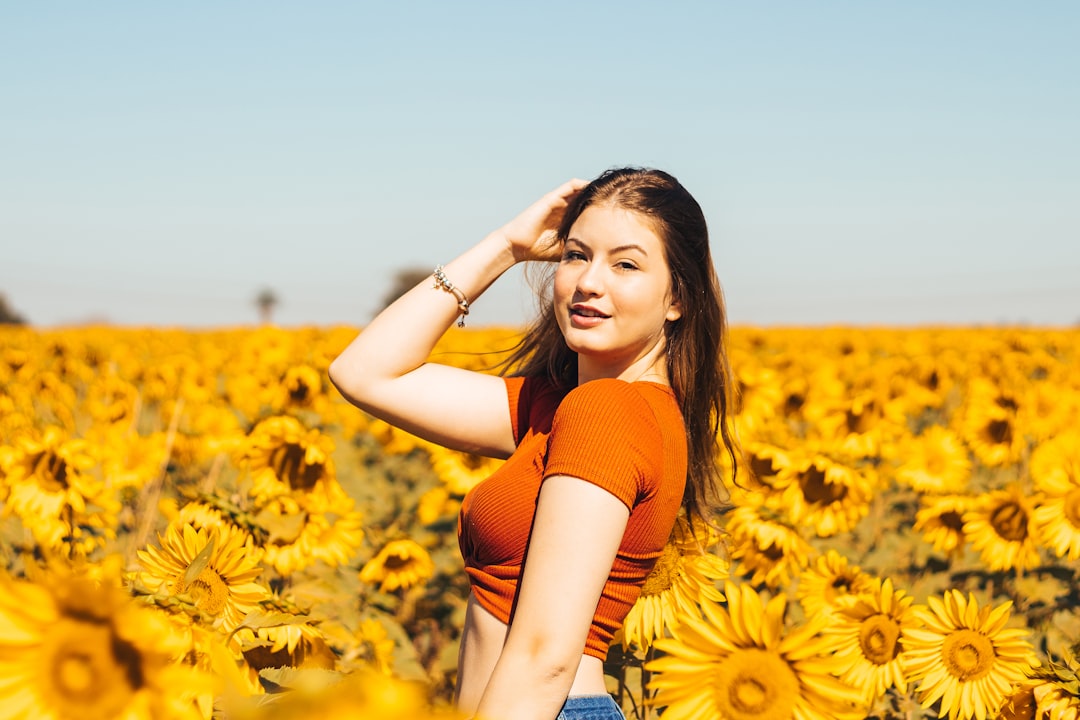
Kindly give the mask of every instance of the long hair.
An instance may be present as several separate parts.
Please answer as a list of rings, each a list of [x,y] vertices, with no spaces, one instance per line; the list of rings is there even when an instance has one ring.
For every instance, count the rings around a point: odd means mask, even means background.
[[[670,382],[681,410],[688,437],[688,470],[683,505],[689,517],[709,521],[714,511],[727,502],[727,491],[721,474],[718,454],[721,442],[730,458],[732,479],[737,469],[736,445],[729,427],[734,385],[727,353],[727,320],[722,292],[713,267],[705,218],[699,204],[672,175],[655,169],[623,168],[608,170],[585,187],[568,206],[556,235],[556,243],[564,244],[574,223],[584,210],[593,205],[612,205],[634,212],[646,219],[662,241],[671,274],[672,298],[681,305],[681,318],[666,323],[666,362]],[[577,356],[566,344],[556,320],[550,289],[553,270],[549,268],[538,295],[539,314],[505,364],[516,375],[545,377],[566,390],[577,383]]]

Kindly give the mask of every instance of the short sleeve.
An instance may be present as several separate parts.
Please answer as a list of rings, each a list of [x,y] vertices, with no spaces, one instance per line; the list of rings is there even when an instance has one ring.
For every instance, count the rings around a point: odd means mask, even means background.
[[[520,442],[522,433],[527,424],[527,415],[523,420],[521,411],[528,406],[528,398],[523,405],[521,399],[525,381],[525,377],[504,377],[507,393],[510,417],[515,445]]]
[[[554,414],[543,476],[564,475],[576,477],[601,487],[614,495],[630,509],[654,491],[661,478],[663,450],[659,425],[651,406],[629,382],[613,379],[601,379],[588,382],[570,391],[562,401]]]

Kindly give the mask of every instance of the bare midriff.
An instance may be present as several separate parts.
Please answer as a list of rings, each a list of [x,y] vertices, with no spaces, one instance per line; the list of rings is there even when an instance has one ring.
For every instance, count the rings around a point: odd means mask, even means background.
[[[456,692],[458,708],[467,715],[475,712],[500,655],[507,636],[508,626],[479,604],[474,595],[470,592],[459,650],[457,688]],[[570,689],[569,696],[605,694],[607,692],[604,679],[603,662],[598,658],[583,654]]]

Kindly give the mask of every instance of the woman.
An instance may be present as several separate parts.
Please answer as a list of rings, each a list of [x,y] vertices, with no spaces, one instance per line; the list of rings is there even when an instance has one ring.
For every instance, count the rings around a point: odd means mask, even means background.
[[[376,317],[330,366],[330,378],[348,400],[364,410],[414,434],[455,449],[510,459],[465,497],[459,521],[459,539],[471,585],[459,656],[457,703],[464,712],[489,720],[623,718],[605,688],[603,664],[608,646],[664,546],[680,507],[702,517],[721,486],[715,464],[718,436],[733,454],[725,423],[730,382],[724,345],[725,314],[709,251],[706,224],[698,203],[673,177],[660,171],[629,168],[608,171],[590,183],[573,179],[548,194],[406,294]],[[555,261],[549,299],[512,358],[513,377],[499,377],[426,362],[444,332],[496,278],[519,261]]]

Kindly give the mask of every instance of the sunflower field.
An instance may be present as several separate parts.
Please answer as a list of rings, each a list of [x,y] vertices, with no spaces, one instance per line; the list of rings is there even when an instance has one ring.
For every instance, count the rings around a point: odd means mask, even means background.
[[[461,501],[499,462],[442,449],[391,427],[346,404],[327,381],[327,365],[358,332],[355,328],[255,328],[209,331],[85,328],[52,331],[0,327],[0,715],[13,720],[141,720],[151,718],[451,718],[457,649],[468,589],[457,547],[456,520]],[[830,718],[1015,718],[1077,720],[1080,707],[1080,331],[1022,329],[735,329],[729,341],[739,394],[733,425],[742,451],[728,509],[711,528],[681,520],[607,657],[608,687],[631,720],[824,720]],[[517,338],[516,329],[454,329],[432,354],[435,361],[491,372]]]

